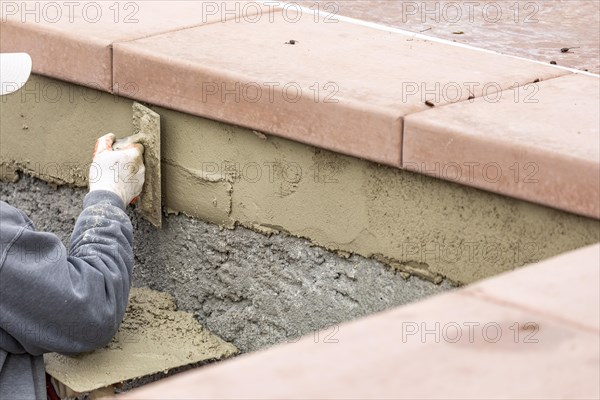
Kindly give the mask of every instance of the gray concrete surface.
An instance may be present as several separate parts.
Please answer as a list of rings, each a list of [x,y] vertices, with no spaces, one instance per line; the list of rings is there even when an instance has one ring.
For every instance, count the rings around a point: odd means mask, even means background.
[[[241,227],[230,230],[180,215],[165,218],[163,230],[158,230],[132,213],[135,230],[135,255],[134,286],[145,286],[170,293],[175,297],[179,309],[191,312],[211,331],[234,344],[243,352],[253,351],[277,343],[292,340],[301,335],[319,331],[318,341],[335,341],[339,323],[419,299],[452,288],[447,282],[437,285],[415,277],[404,280],[398,272],[376,261],[357,256],[346,258],[312,245],[309,241],[281,234],[266,236]],[[80,209],[86,190],[54,186],[30,177],[23,177],[16,183],[0,183],[0,198],[28,213],[38,229],[56,233],[66,245]]]

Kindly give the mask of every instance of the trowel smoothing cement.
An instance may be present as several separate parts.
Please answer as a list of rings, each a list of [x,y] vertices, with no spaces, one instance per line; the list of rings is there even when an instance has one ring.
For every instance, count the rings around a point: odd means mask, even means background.
[[[118,140],[112,145],[113,149],[118,150],[135,143],[141,143],[144,147],[145,181],[141,195],[136,204],[136,209],[142,217],[160,229],[162,225],[162,208],[161,185],[161,151],[160,128],[160,116],[156,113],[148,108],[134,101],[133,106],[133,135]]]

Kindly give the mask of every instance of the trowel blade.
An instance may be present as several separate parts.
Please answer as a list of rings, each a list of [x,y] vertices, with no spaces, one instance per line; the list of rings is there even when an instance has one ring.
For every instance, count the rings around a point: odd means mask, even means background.
[[[142,133],[140,141],[144,147],[145,181],[141,195],[136,204],[136,209],[142,216],[156,227],[162,227],[161,160],[160,115],[144,106],[134,101],[133,106],[133,134]]]

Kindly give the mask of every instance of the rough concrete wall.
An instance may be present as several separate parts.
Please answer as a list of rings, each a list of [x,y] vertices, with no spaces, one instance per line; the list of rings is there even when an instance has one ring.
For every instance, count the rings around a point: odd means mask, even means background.
[[[261,232],[287,232],[295,236],[307,238],[320,246],[380,259],[404,271],[436,281],[444,276],[458,283],[468,283],[598,241],[600,237],[600,222],[552,209],[412,173],[341,155],[241,128],[155,107],[163,122],[163,193],[168,211],[179,212],[228,227],[239,224]],[[24,91],[3,98],[0,140],[0,163],[5,166],[16,165],[46,179],[84,185],[89,154],[81,148],[92,148],[95,138],[110,130],[123,136],[131,132],[131,101],[41,77],[32,77]],[[62,87],[60,101],[44,101],[45,88]],[[33,102],[39,92],[40,101]]]
[[[133,213],[135,258],[134,285],[150,287],[174,295],[179,309],[192,312],[210,331],[233,343],[242,351],[252,351],[272,344],[294,339],[301,335],[319,331],[319,342],[326,340],[332,343],[338,338],[337,325],[344,321],[416,300],[452,288],[448,281],[439,285],[414,277],[406,280],[396,271],[376,261],[354,256],[347,259],[312,245],[309,241],[282,234],[267,236],[242,227],[231,230],[180,215],[165,219],[163,229],[159,231]],[[20,208],[32,218],[38,230],[52,231],[66,244],[80,210],[86,190],[63,187],[56,189],[41,181],[24,176],[17,184],[7,183],[0,184],[0,198]]]

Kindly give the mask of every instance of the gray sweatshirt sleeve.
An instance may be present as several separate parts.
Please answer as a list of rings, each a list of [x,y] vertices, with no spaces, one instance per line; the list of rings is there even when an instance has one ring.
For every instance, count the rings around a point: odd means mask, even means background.
[[[0,267],[0,326],[30,354],[39,355],[46,352],[75,353],[90,351],[108,343],[115,334],[122,319],[127,305],[133,264],[132,245],[132,227],[119,196],[107,191],[96,191],[88,194],[84,201],[84,208],[77,221],[72,235],[69,254],[59,239],[53,234],[35,231],[29,220],[17,231],[13,240],[4,247]]]

